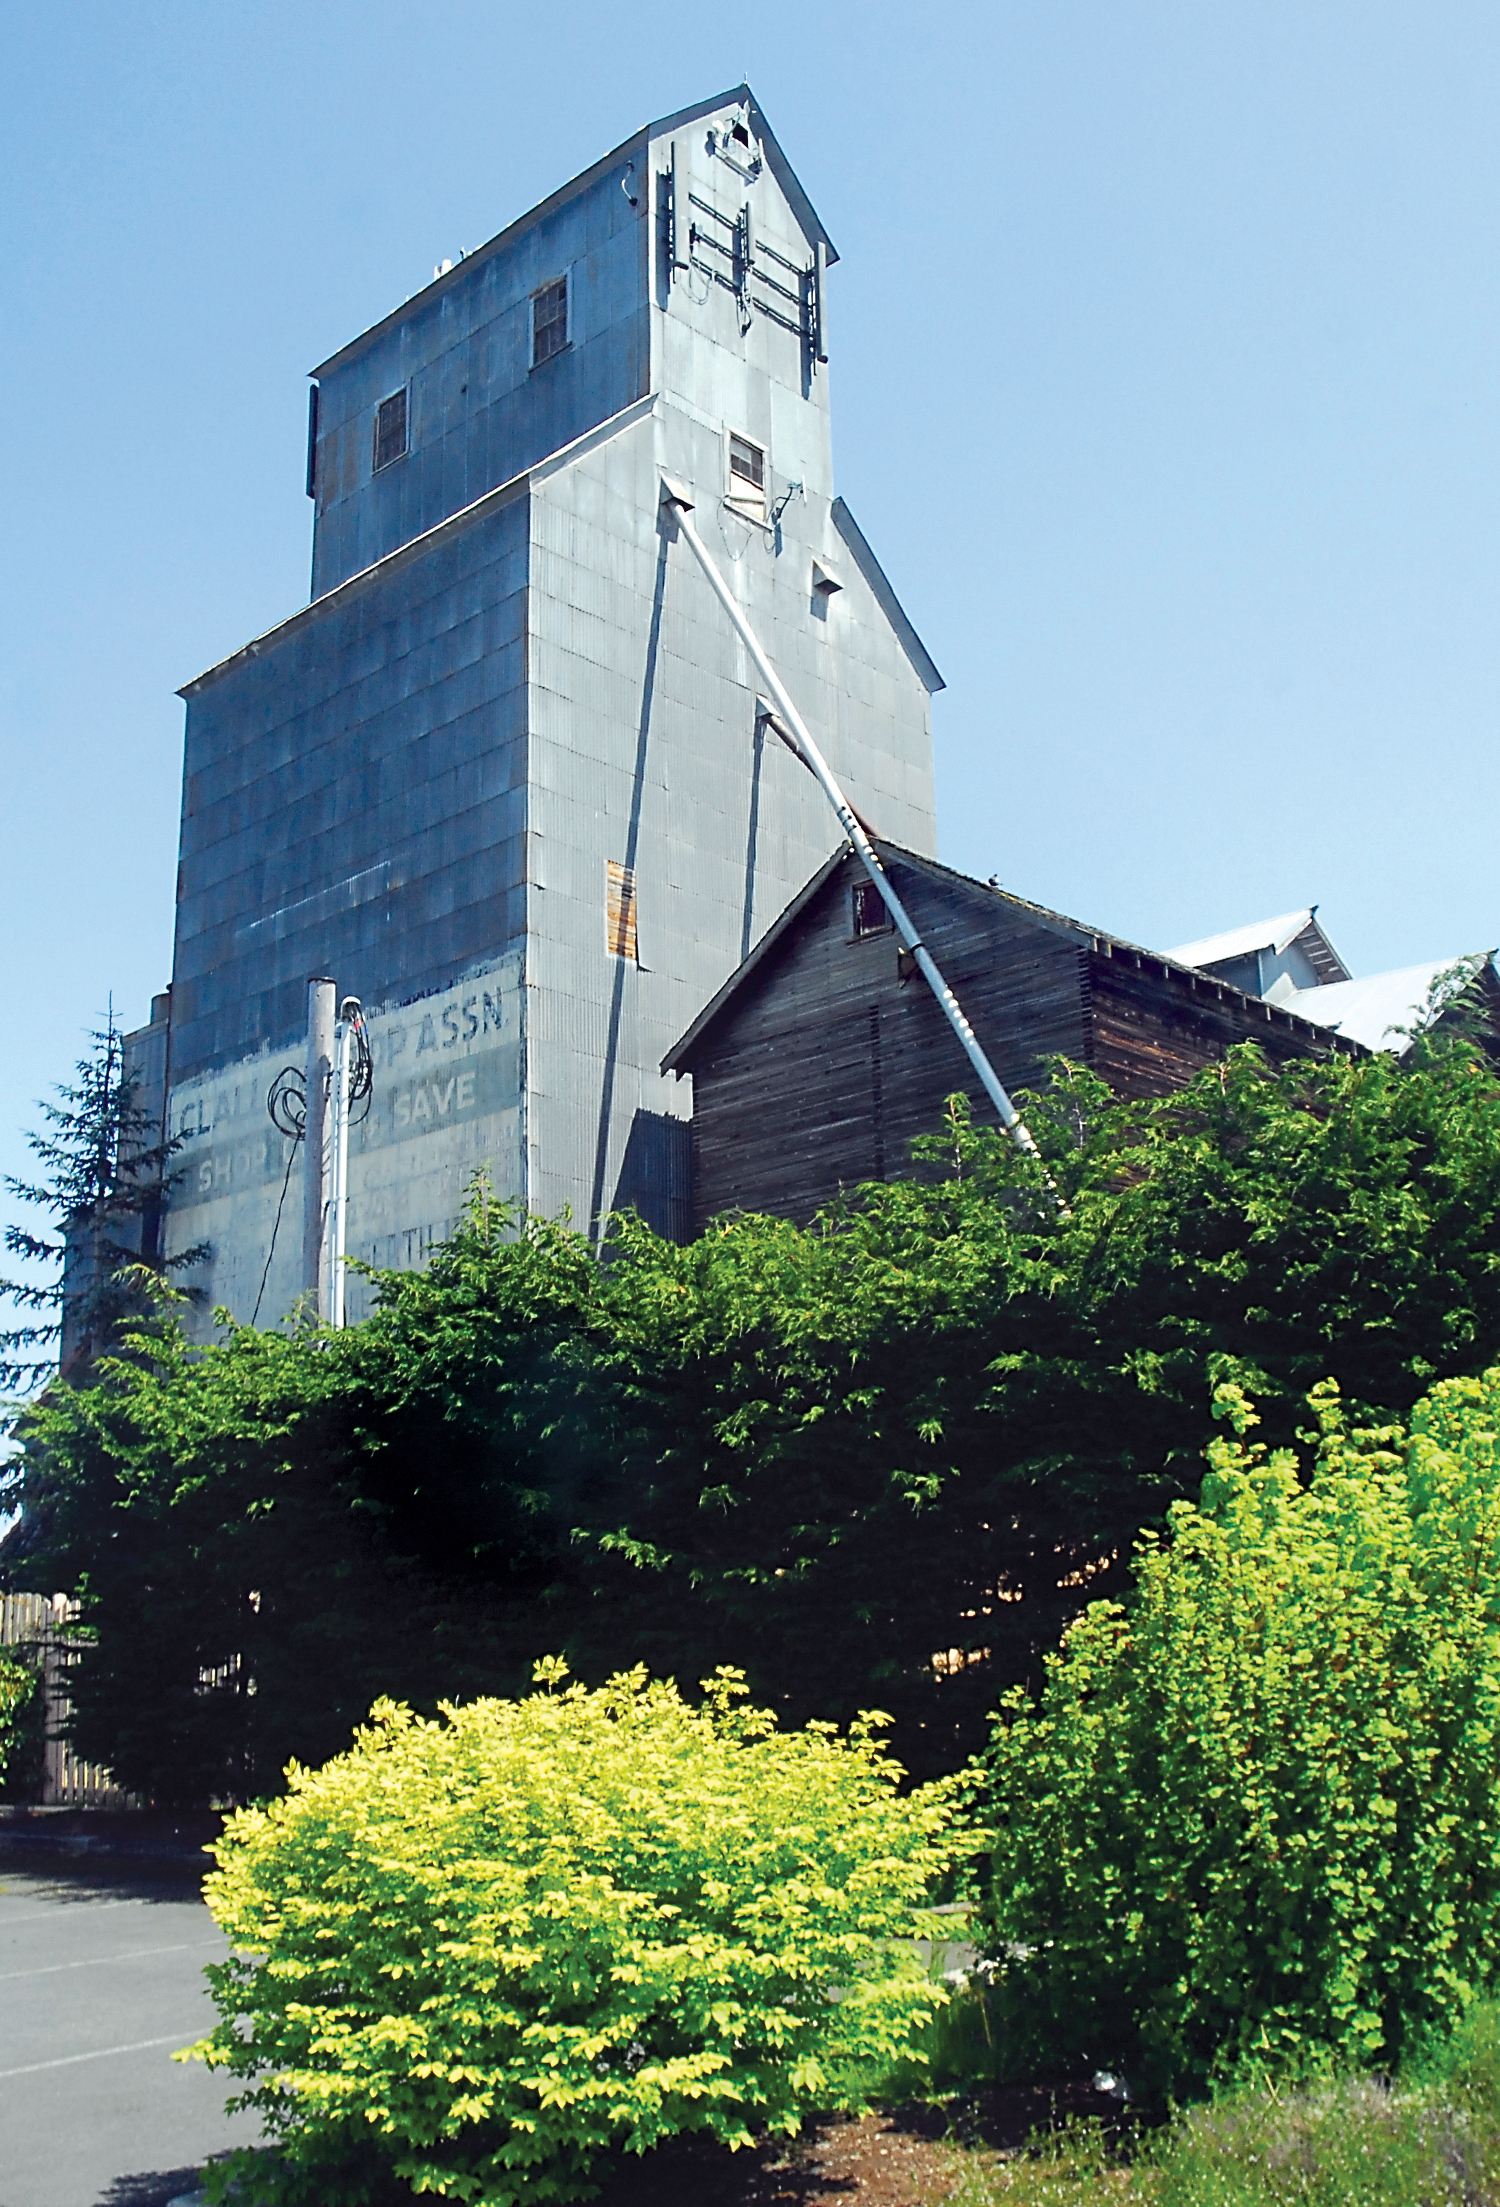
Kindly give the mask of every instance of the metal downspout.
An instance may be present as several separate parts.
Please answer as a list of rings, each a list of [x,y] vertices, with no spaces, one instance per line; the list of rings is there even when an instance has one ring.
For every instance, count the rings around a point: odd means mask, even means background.
[[[939,1004],[1010,1137],[1023,1152],[1041,1163],[1036,1144],[996,1073],[957,1000],[925,946],[861,824],[751,626],[690,518],[693,502],[686,492],[663,476],[662,503],[669,508],[797,743],[805,762],[824,790],[847,836],[889,912],[897,930]]]

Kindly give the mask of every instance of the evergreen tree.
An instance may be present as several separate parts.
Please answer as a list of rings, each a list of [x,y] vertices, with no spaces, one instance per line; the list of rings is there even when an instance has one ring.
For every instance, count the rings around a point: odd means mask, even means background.
[[[5,1191],[46,1220],[36,1230],[10,1222],[4,1228],[6,1253],[52,1274],[0,1280],[0,1292],[18,1321],[0,1332],[0,1392],[12,1422],[21,1402],[54,1375],[82,1375],[128,1320],[141,1316],[147,1274],[168,1270],[158,1246],[161,1213],[171,1176],[166,1168],[181,1142],[162,1139],[161,1130],[139,1102],[139,1079],[125,1063],[124,1037],[115,1025],[111,1004],[105,1029],[93,1031],[91,1051],[77,1063],[74,1080],[56,1084],[54,1101],[39,1102],[44,1124],[25,1136],[37,1166],[34,1180],[5,1175]],[[199,1262],[206,1252],[193,1248],[169,1260],[173,1269]]]

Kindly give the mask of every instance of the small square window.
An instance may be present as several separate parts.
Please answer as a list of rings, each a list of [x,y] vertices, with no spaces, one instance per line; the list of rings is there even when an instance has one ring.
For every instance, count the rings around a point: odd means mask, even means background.
[[[565,276],[541,288],[532,298],[532,367],[538,366],[568,347],[568,282]]]
[[[378,471],[405,455],[408,449],[408,390],[404,387],[380,403],[376,415],[374,437],[373,468]]]
[[[752,495],[763,503],[765,487],[765,459],[763,449],[737,433],[732,433],[730,439],[730,462],[731,496]]]
[[[871,881],[854,885],[852,896],[853,933],[857,939],[890,931],[892,924],[888,910],[878,888]]]

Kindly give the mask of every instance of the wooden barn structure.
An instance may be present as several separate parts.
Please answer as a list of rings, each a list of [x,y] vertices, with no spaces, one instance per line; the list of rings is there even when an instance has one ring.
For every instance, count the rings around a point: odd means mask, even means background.
[[[739,1208],[804,1220],[842,1188],[902,1172],[913,1137],[936,1131],[947,1096],[967,1092],[978,1124],[998,1123],[946,1020],[891,927],[886,911],[852,850],[844,845],[816,872],[664,1059],[662,1071],[693,1078],[693,1231],[717,1214]],[[1036,1084],[1047,1058],[1060,1053],[1094,1070],[1124,1097],[1168,1093],[1237,1043],[1254,1039],[1273,1061],[1340,1051],[1362,1056],[1362,1046],[1228,983],[882,841],[880,858],[1008,1090]]]

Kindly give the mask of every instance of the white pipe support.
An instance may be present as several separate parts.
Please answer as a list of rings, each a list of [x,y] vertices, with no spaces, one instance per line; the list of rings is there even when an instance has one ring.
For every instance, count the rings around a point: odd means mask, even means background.
[[[347,1194],[350,1055],[353,1031],[346,1002],[335,1030],[335,1043],[332,1091],[333,1121],[333,1163],[330,1214],[330,1323],[337,1329],[345,1324],[345,1245]]]
[[[311,1313],[321,1322],[327,1322],[330,1313],[329,1246],[329,1199],[332,1177],[331,1130],[336,991],[334,980],[322,975],[308,980],[308,1037],[305,1079],[303,1288]]]

